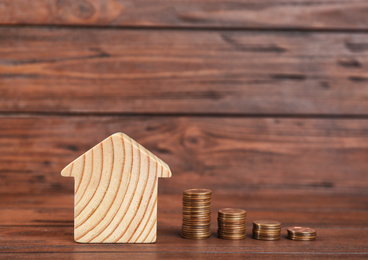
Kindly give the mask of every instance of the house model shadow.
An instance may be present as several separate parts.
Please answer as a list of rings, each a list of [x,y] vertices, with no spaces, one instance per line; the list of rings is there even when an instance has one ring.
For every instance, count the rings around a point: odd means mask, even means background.
[[[116,133],[103,141],[69,164],[61,172],[62,176],[75,178],[74,211],[74,237],[76,242],[85,243],[152,243],[156,241],[157,229],[157,195],[158,177],[171,177],[171,172],[167,164],[128,136],[122,133]]]

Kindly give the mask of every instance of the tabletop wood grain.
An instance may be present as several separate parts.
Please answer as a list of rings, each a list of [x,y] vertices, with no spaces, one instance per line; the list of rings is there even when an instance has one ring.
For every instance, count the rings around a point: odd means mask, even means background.
[[[181,219],[181,194],[159,195],[158,212],[158,239],[156,244],[142,245],[100,244],[86,245],[75,243],[73,239],[73,195],[65,193],[54,194],[46,199],[41,195],[25,197],[3,196],[0,204],[6,214],[0,215],[0,244],[0,256],[14,259],[55,258],[97,259],[101,257],[111,259],[130,257],[141,259],[154,258],[172,259],[203,258],[221,258],[246,257],[262,258],[271,256],[276,258],[295,257],[305,259],[313,257],[336,258],[355,258],[368,256],[367,229],[368,220],[367,197],[345,194],[340,196],[320,193],[311,194],[306,192],[296,194],[284,192],[275,197],[273,192],[257,192],[240,195],[213,190],[212,217],[212,235],[209,239],[200,241],[184,239],[180,237]],[[239,207],[247,210],[247,239],[236,241],[230,241],[217,238],[216,233],[216,214],[218,209],[226,206]],[[251,238],[251,222],[260,218],[271,218],[279,221],[283,224],[281,240],[277,241],[259,241]],[[301,242],[288,240],[286,236],[286,227],[301,225],[313,227],[318,232],[316,241]],[[14,214],[14,218],[8,218],[9,214]]]

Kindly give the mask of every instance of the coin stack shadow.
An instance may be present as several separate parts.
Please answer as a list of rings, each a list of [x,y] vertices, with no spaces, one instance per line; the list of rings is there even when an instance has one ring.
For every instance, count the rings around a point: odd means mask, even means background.
[[[259,220],[253,222],[253,237],[254,239],[263,240],[279,240],[281,236],[281,223],[276,221],[268,220]]]
[[[190,239],[205,239],[210,237],[211,233],[210,229],[211,219],[211,190],[205,189],[191,189],[183,191],[183,216],[182,233],[182,237]]]
[[[241,209],[225,208],[218,211],[218,236],[223,239],[244,239],[246,236],[246,211]]]
[[[290,240],[305,241],[311,241],[316,239],[316,232],[314,229],[306,227],[293,227],[287,229],[287,238],[292,239]]]

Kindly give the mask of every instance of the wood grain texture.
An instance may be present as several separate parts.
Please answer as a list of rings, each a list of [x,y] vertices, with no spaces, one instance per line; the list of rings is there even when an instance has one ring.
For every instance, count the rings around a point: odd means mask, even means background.
[[[208,1],[170,0],[141,0],[137,1],[131,0],[39,0],[35,1],[19,0],[2,0],[0,7],[0,24],[23,24],[56,25],[120,26],[173,27],[204,27],[211,28],[215,27],[230,28],[296,28],[319,29],[367,29],[368,20],[366,14],[368,10],[368,3],[364,0],[304,0],[300,1],[264,0],[253,1],[249,0],[240,0],[230,1],[212,0]]]
[[[156,243],[157,207],[157,178],[164,177],[171,177],[171,172],[167,164],[128,136],[121,133],[116,133],[95,146],[69,164],[62,170],[61,175],[65,177],[74,177],[75,184],[74,193],[75,198],[74,205],[74,237],[76,242],[83,243]]]
[[[252,192],[259,190],[281,190],[342,193],[367,194],[367,183],[368,119],[309,119],[181,117],[107,116],[96,117],[72,116],[7,116],[1,118],[0,131],[0,168],[3,186],[0,193],[33,193],[56,192],[62,190],[73,191],[73,183],[67,178],[61,178],[58,173],[68,163],[107,136],[118,131],[123,131],[168,163],[176,178],[168,180],[161,179],[160,192],[172,194],[194,186],[231,191],[235,193]]]
[[[351,259],[368,257],[367,159],[368,143],[368,76],[367,71],[368,33],[368,2],[364,0],[272,0],[198,1],[178,0],[169,1],[129,0],[2,0],[0,6],[0,77],[0,259],[123,259],[173,259],[296,258]],[[68,163],[107,136],[118,131],[125,131],[172,166],[176,178],[159,180],[160,202],[158,206],[158,243],[145,245],[79,244],[73,242],[73,178],[60,178],[58,173]],[[224,207],[245,208],[248,212],[248,237],[243,241],[224,241],[215,237],[216,223],[212,226],[214,236],[203,242],[180,239],[182,189],[196,187],[213,189],[213,220],[218,209]],[[269,243],[250,239],[251,220],[271,218],[281,221],[284,227],[299,225],[310,226],[318,231],[318,239],[312,243],[299,243],[285,239]]]
[[[213,214],[224,205],[241,207],[247,210],[247,236],[245,240],[235,241],[225,241],[216,237],[216,222],[214,217],[211,228],[214,234],[208,239],[200,242],[180,238],[181,216],[181,194],[161,194],[158,206],[158,239],[156,244],[140,245],[91,244],[87,246],[79,244],[73,242],[73,224],[70,220],[73,216],[72,195],[65,192],[51,195],[47,197],[40,195],[24,197],[25,196],[4,195],[0,201],[0,208],[14,211],[16,218],[5,218],[10,214],[0,214],[0,242],[2,246],[0,250],[0,257],[16,259],[39,258],[73,258],[80,259],[88,257],[102,259],[122,257],[131,257],[141,259],[147,258],[182,259],[207,257],[224,259],[237,257],[242,258],[248,257],[263,258],[274,256],[284,259],[289,257],[310,259],[312,257],[348,258],[368,257],[368,238],[367,231],[368,219],[367,196],[326,194],[305,192],[299,193],[280,191],[275,197],[275,192],[257,191],[249,193],[237,194],[233,192],[222,193],[214,190],[213,205]],[[269,217],[280,221],[283,225],[281,241],[268,242],[250,239],[252,221],[261,218]],[[318,233],[318,240],[311,242],[297,242],[286,239],[286,227],[296,225],[307,225],[316,229]]]
[[[368,115],[368,80],[367,67],[368,35],[364,33],[316,33],[276,32],[141,30],[0,28],[0,111],[10,112],[98,113],[172,114],[179,113],[202,114],[272,115]]]

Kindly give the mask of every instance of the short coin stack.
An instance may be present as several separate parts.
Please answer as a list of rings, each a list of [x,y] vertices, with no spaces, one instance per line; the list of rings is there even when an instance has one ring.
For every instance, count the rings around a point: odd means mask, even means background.
[[[263,240],[279,240],[281,235],[281,223],[276,221],[268,220],[259,220],[253,222],[253,237],[254,239]]]
[[[183,191],[183,218],[182,233],[182,237],[190,239],[204,239],[209,238],[211,234],[210,230],[211,218],[211,190],[205,189],[191,189]]]
[[[246,236],[246,211],[241,209],[225,208],[218,211],[218,236],[223,239],[244,239]]]
[[[286,229],[288,234],[287,237],[292,240],[305,241],[310,241],[315,240],[316,236],[316,231],[313,229],[306,227],[294,227]]]

